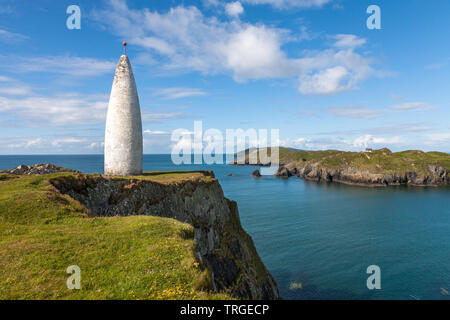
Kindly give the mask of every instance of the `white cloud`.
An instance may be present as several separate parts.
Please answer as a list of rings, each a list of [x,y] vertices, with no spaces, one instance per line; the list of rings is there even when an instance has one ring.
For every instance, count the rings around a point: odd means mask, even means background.
[[[165,41],[164,40],[153,37],[144,37],[142,38],[136,38],[135,41],[136,44],[146,48],[154,49],[160,53],[165,54],[173,54],[175,49],[171,46]]]
[[[33,93],[31,89],[9,88],[0,88],[0,93],[12,95],[0,96],[0,114],[7,114],[20,121],[27,126],[47,125],[58,126],[79,126],[95,124],[104,124],[106,116],[108,104],[108,96],[104,94],[94,94],[66,93],[55,95],[44,96]],[[146,110],[142,110],[142,118],[144,122],[156,122],[158,123],[183,117],[183,113],[179,112],[150,112]]]
[[[65,56],[35,57],[8,57],[2,56],[3,67],[15,72],[41,72],[56,73],[74,76],[95,76],[113,72],[115,67],[115,63],[111,61],[107,61],[93,58],[88,58]]]
[[[432,70],[438,70],[443,68],[447,66],[447,63],[431,63],[433,64],[429,64],[425,66],[425,69]]]
[[[426,144],[432,146],[440,147],[441,148],[445,146],[446,148],[450,147],[450,135],[449,131],[444,133],[439,133],[427,134],[426,137]]]
[[[319,150],[324,150],[331,149],[349,151],[359,151],[369,147],[379,148],[389,146],[395,146],[404,142],[402,138],[398,136],[385,137],[375,136],[368,134],[352,139],[337,137],[330,137],[312,138],[302,137],[295,139],[288,139],[280,142],[280,146],[289,147],[298,149]]]
[[[1,76],[0,74],[0,82],[9,82],[14,80],[10,78],[9,77],[3,76]]]
[[[220,5],[221,4],[220,0],[202,0],[205,6],[212,6],[216,7]]]
[[[350,34],[338,34],[333,37],[336,41],[335,40],[334,46],[341,48],[354,48],[359,47],[365,44],[366,43],[366,39],[357,37],[356,35]]]
[[[226,4],[225,6],[225,10],[228,15],[232,17],[237,17],[244,12],[244,8],[243,7],[239,1],[234,1],[236,2],[231,2]]]
[[[146,110],[144,110],[140,113],[142,113],[142,118],[143,122],[151,122],[158,123],[170,120],[179,119],[183,116],[183,113],[179,112],[171,112],[167,113],[161,112],[150,112]]]
[[[69,95],[43,96],[34,95],[18,98],[0,97],[0,113],[7,113],[25,122],[29,121],[34,125],[41,123],[53,125],[82,125],[100,123],[104,122],[107,106],[107,101],[101,100],[94,96],[75,94]]]
[[[42,138],[35,138],[37,139],[33,139],[26,141],[25,141],[23,146],[26,148],[31,148],[29,147],[37,146],[42,144],[43,140]]]
[[[344,80],[348,78],[349,74],[348,70],[342,66],[337,66],[335,67],[326,69],[315,74],[311,75],[305,75],[301,77],[301,83],[299,87],[299,91],[304,94],[315,94],[326,95],[335,94],[343,91],[349,88],[351,84]]]
[[[11,95],[17,96],[26,95],[30,94],[31,92],[30,88],[26,86],[20,86],[16,87],[0,87],[0,94]]]
[[[164,99],[176,99],[194,96],[203,96],[207,94],[206,92],[200,89],[194,88],[188,88],[176,87],[174,88],[167,88],[157,89],[154,93],[155,96],[159,96]]]
[[[101,137],[88,137],[66,136],[48,136],[46,137],[35,137],[25,138],[9,137],[5,139],[0,139],[0,148],[2,148],[2,152],[10,152],[14,154],[18,152],[24,152],[21,150],[26,150],[27,153],[60,153],[69,150],[69,153],[86,152],[90,153],[91,151],[101,152],[104,144]]]
[[[21,34],[12,32],[2,29],[0,29],[0,41],[9,42],[19,42],[27,39],[30,37]]]
[[[159,62],[165,73],[171,71],[200,72],[204,74],[230,74],[238,82],[263,79],[297,77],[299,81],[299,92],[310,94],[333,94],[355,88],[359,82],[376,73],[371,66],[372,60],[355,51],[367,41],[354,35],[338,35],[334,37],[335,41],[327,50],[303,52],[303,56],[289,57],[283,49],[284,44],[294,41],[299,41],[298,37],[293,36],[291,31],[258,24],[245,23],[237,19],[222,21],[218,18],[205,16],[194,6],[177,6],[164,13],[146,9],[138,10],[129,8],[123,0],[110,0],[108,9],[94,12],[93,16],[101,23],[106,24],[115,35],[128,39],[128,43],[137,45],[149,51],[151,57]],[[310,6],[323,4],[328,1],[283,1],[279,3],[301,6]]]
[[[390,108],[397,110],[403,111],[412,110],[428,110],[432,108],[428,103],[422,102],[408,102],[406,103],[405,103],[394,105]]]
[[[345,107],[338,107],[328,108],[326,111],[331,114],[338,116],[347,118],[362,119],[371,119],[380,117],[383,113],[385,111],[357,107],[355,106],[349,106]]]
[[[56,138],[50,141],[50,144],[55,147],[59,147],[65,144],[73,144],[85,142],[86,140],[85,138],[69,137],[65,137],[61,138]]]
[[[252,26],[250,25],[232,34],[227,42],[220,45],[220,52],[225,62],[225,66],[233,72],[235,81],[244,81],[248,79],[258,79],[280,77],[291,76],[295,75],[296,71],[290,68],[290,64],[281,48],[281,42],[280,35],[276,30],[267,28],[264,26]]]
[[[300,7],[298,8],[319,7],[320,7],[327,3],[331,2],[331,0],[242,0],[242,2],[255,5],[266,4],[271,5],[275,7],[280,9],[285,8]]]
[[[355,147],[363,149],[373,146],[382,146],[396,144],[403,142],[401,138],[397,136],[393,137],[375,137],[369,134],[354,139],[352,143]]]
[[[143,131],[145,134],[154,135],[166,135],[170,134],[169,132],[158,130],[151,130],[147,129]]]
[[[90,149],[94,150],[95,149],[100,149],[104,148],[104,143],[103,141],[101,142],[93,142],[89,144],[87,148]]]

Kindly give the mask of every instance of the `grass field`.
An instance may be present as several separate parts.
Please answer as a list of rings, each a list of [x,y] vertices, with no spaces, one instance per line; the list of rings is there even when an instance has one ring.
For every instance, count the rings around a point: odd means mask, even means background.
[[[279,150],[279,157],[280,163],[299,162],[318,163],[323,166],[334,169],[351,167],[363,171],[367,171],[375,173],[401,173],[409,171],[416,171],[420,173],[426,173],[428,165],[438,165],[450,169],[450,154],[439,152],[425,152],[418,150],[411,150],[393,153],[389,149],[385,148],[368,152],[347,152],[335,150],[314,151],[298,150],[280,147]],[[267,152],[270,157],[271,151],[271,147]],[[248,151],[246,157],[248,159]]]
[[[45,181],[63,174],[17,177],[0,173],[0,299],[230,299],[227,295],[209,293],[210,284],[209,271],[201,269],[194,257],[193,230],[191,226],[172,219],[148,216],[104,217],[91,218],[80,204],[69,197],[55,192]],[[186,173],[145,174],[145,178],[154,179],[162,183],[172,183],[198,175],[196,173]],[[78,265],[81,270],[81,290],[68,290],[66,283],[67,279],[70,275],[66,273],[66,268],[71,265]]]

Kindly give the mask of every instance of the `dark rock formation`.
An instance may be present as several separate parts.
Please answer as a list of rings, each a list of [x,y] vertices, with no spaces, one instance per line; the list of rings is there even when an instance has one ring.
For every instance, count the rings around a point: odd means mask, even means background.
[[[19,175],[27,175],[38,174],[40,175],[45,174],[49,174],[63,172],[77,172],[77,171],[70,169],[58,166],[51,164],[37,164],[32,166],[24,165],[22,164],[15,168],[7,170],[4,170],[0,171],[0,173],[5,173]]]
[[[271,162],[263,163],[259,161],[258,161],[254,163],[249,161],[249,159],[237,159],[232,162],[228,164],[230,165],[243,166],[249,166],[247,165],[262,167],[269,167],[273,164]]]
[[[348,184],[377,186],[400,185],[425,186],[442,186],[450,184],[450,176],[447,168],[436,165],[428,165],[426,174],[414,171],[405,172],[401,174],[397,173],[390,174],[374,173],[367,171],[362,171],[352,167],[344,168],[329,168],[318,163],[298,162],[293,162],[281,167],[280,167],[275,175],[279,177],[284,177],[297,176],[308,180],[315,181],[336,182]]]
[[[285,167],[280,167],[275,174],[276,177],[280,177],[285,178],[291,177],[293,174],[294,173],[290,171]]]
[[[255,178],[260,178],[261,176],[261,174],[259,170],[257,168],[254,172],[253,170],[252,176]]]
[[[196,254],[201,265],[211,271],[211,285],[215,292],[225,292],[237,298],[262,299],[278,299],[279,295],[276,283],[261,261],[251,238],[242,228],[236,203],[225,198],[221,187],[216,179],[200,180],[195,181],[191,180],[175,183],[165,184],[142,179],[111,178],[98,175],[76,174],[51,179],[50,183],[60,192],[68,195],[77,200],[89,210],[92,216],[139,215],[148,215],[175,218],[180,221],[190,223],[194,228],[194,238],[196,245]]]

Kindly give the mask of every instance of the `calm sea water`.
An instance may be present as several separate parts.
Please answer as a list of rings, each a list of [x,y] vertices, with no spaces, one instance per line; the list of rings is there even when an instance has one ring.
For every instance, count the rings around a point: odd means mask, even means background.
[[[213,169],[223,188],[226,197],[237,201],[243,226],[253,238],[260,256],[278,283],[282,297],[286,299],[449,299],[450,285],[450,188],[421,188],[401,187],[375,188],[308,182],[298,178],[280,179],[268,175],[256,180],[250,176],[255,167],[216,165],[190,165],[176,166],[171,163],[169,155],[144,155],[144,170],[196,170]],[[0,169],[7,169],[22,164],[52,163],[90,173],[103,171],[103,155],[34,155],[30,156],[0,156]],[[381,290],[368,290],[366,286],[366,268],[370,265],[378,265],[381,269]]]

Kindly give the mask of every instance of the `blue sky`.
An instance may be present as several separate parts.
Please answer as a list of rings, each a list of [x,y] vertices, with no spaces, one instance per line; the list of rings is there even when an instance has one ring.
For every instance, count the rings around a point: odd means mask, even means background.
[[[413,149],[450,151],[450,19],[450,2],[446,0],[422,1],[309,0],[175,1],[135,1],[127,0],[77,1],[54,0],[14,1],[0,0],[0,154],[102,153],[106,111],[115,66],[122,52],[121,41],[128,41],[127,52],[133,67],[140,97],[143,120],[145,153],[169,153],[171,146],[170,135],[173,130],[181,128],[193,130],[194,120],[202,120],[203,128],[232,129],[280,129],[280,145],[304,149],[325,149],[360,150],[366,147],[388,147],[393,150]],[[367,7],[376,3],[381,9],[381,30],[370,30],[366,27]],[[81,7],[81,30],[68,30],[66,8],[73,3]]]

